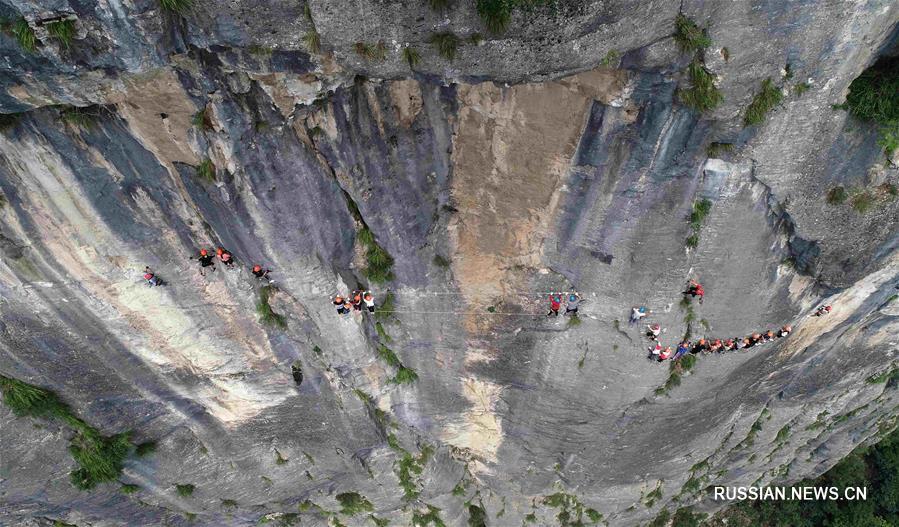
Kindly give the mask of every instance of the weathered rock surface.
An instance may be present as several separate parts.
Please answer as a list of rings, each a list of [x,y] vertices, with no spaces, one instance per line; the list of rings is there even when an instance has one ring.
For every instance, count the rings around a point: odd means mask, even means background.
[[[468,0],[439,12],[413,1],[199,2],[181,17],[152,2],[0,1],[0,17],[27,20],[43,45],[26,53],[9,34],[0,34],[0,111],[18,116],[0,135],[0,297],[0,373],[54,390],[86,420],[107,434],[133,429],[136,441],[158,441],[154,455],[130,459],[120,481],[142,487],[128,496],[111,483],[85,493],[69,485],[68,430],[55,422],[18,418],[0,404],[0,523],[14,525],[254,525],[263,517],[275,522],[367,524],[367,515],[338,515],[337,494],[356,491],[372,502],[375,516],[406,526],[435,506],[446,525],[467,525],[470,502],[486,509],[488,525],[557,524],[559,511],[541,498],[563,491],[617,526],[644,522],[664,507],[717,507],[698,492],[709,485],[785,482],[821,473],[853,448],[896,424],[897,386],[865,381],[896,367],[899,348],[899,201],[879,195],[868,213],[825,203],[826,191],[836,185],[861,189],[899,182],[897,170],[876,143],[878,130],[830,107],[843,101],[849,83],[879,56],[897,53],[899,4],[888,2],[567,2],[515,12],[507,34],[491,37]],[[792,322],[794,335],[751,351],[701,357],[681,385],[659,394],[670,369],[648,361],[642,328],[625,324],[633,305],[647,305],[672,346],[686,332],[726,338]],[[380,301],[391,291],[396,303],[380,337],[370,317],[335,317],[328,296],[368,282],[355,208],[376,239],[394,258],[393,281],[372,287]],[[704,116],[681,105],[676,94],[689,59],[670,38],[678,11],[707,26],[713,43],[704,56],[725,100]],[[246,268],[256,262],[274,268],[273,310],[287,317],[287,329],[260,325],[256,311],[259,285]],[[758,126],[743,128],[743,112],[766,77],[785,89],[784,101]],[[545,316],[545,291],[575,288],[585,296],[580,326]],[[200,276],[192,258],[199,246],[233,250],[240,266]],[[691,204],[702,197],[714,203],[695,248],[685,249]],[[463,41],[453,62],[443,59],[427,41],[441,30],[484,41]],[[390,383],[397,369],[378,357],[378,343],[388,345],[419,378],[412,384]],[[74,17],[79,32],[67,49],[49,36],[44,24],[60,17]],[[708,297],[688,312],[679,303],[686,278],[700,278]],[[385,42],[386,60],[367,61],[352,51],[355,42]],[[150,264],[169,285],[148,289],[140,276]],[[66,121],[60,104],[85,107],[86,123]],[[195,167],[208,158],[217,169],[216,181],[199,178]],[[302,37],[313,29],[321,35],[322,53],[307,50]],[[422,59],[411,72],[400,51],[408,44]],[[827,317],[809,317],[825,301],[836,307]],[[195,484],[193,496],[178,497],[174,484]],[[404,454],[422,470],[402,471]],[[709,155],[711,142],[733,145]],[[421,492],[410,501],[401,483]]]

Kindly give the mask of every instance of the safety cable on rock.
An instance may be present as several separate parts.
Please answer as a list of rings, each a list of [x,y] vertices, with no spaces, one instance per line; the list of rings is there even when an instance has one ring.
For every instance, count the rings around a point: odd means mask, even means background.
[[[410,311],[390,310],[376,310],[376,313],[385,313],[426,314],[462,315],[494,315],[517,316],[539,316],[541,315],[538,313],[495,312],[486,311],[480,312],[453,312],[431,311],[422,311],[414,310]]]

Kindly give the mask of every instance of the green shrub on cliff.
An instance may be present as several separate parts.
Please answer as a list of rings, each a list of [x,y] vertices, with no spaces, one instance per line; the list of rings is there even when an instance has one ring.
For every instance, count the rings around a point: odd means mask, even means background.
[[[461,43],[461,39],[451,32],[443,32],[432,35],[429,39],[429,42],[434,45],[437,51],[441,56],[450,61],[454,60],[459,44]]]
[[[744,117],[744,126],[756,125],[763,122],[767,113],[779,104],[780,104],[783,98],[783,94],[780,88],[774,85],[772,79],[768,78],[763,81],[761,89],[755,96],[750,104],[747,108]]]
[[[703,50],[710,46],[712,42],[706,31],[698,26],[694,21],[679,13],[675,20],[675,31],[674,38],[683,53],[692,53]]]
[[[62,47],[68,49],[77,32],[76,28],[75,21],[71,19],[67,19],[63,20],[59,20],[47,23],[45,26],[50,36],[58,41]]]
[[[75,434],[70,440],[69,452],[79,466],[70,473],[70,480],[75,487],[84,490],[90,489],[101,483],[115,480],[121,474],[124,462],[132,447],[128,433],[122,433],[110,437],[102,436],[98,430],[74,415],[69,407],[50,391],[4,376],[0,376],[0,390],[3,394],[3,402],[18,416],[54,419],[62,422],[74,430]]]

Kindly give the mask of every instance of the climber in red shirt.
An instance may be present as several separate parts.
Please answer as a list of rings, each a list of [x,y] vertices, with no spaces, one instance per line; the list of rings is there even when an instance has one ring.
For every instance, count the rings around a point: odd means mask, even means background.
[[[703,286],[694,279],[691,279],[688,283],[687,290],[681,293],[685,295],[690,295],[694,298],[698,296],[699,298],[699,303],[703,304],[704,292]]]
[[[562,299],[561,293],[551,293],[549,296],[550,306],[550,310],[546,316],[558,316],[561,305]]]

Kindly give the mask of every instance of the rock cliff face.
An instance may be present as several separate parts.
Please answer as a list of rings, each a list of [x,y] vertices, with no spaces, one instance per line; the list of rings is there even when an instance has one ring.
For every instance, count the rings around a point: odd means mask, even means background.
[[[879,383],[898,364],[899,204],[887,191],[899,175],[877,142],[878,130],[836,109],[852,80],[879,57],[897,54],[899,4],[886,0],[847,2],[564,1],[514,11],[506,34],[487,33],[472,0],[457,0],[442,12],[411,0],[199,1],[179,16],[153,1],[0,0],[0,17],[27,22],[39,44],[27,52],[10,32],[1,35],[0,111],[7,115],[0,136],[0,296],[0,374],[53,390],[83,419],[107,435],[132,429],[135,443],[156,441],[155,454],[129,459],[119,481],[141,487],[126,496],[111,482],[83,492],[70,485],[69,429],[54,421],[17,417],[0,404],[0,523],[15,525],[252,525],[261,520],[309,525],[364,525],[371,514],[343,515],[337,496],[357,492],[371,503],[374,516],[397,525],[464,525],[483,512],[489,525],[593,523],[632,525],[679,506],[721,507],[702,497],[706,486],[787,482],[823,472],[852,448],[894,426],[899,402],[894,381]],[[672,346],[685,334],[728,337],[792,322],[792,336],[749,351],[705,356],[674,386],[668,366],[648,361],[643,326],[626,325],[634,305],[647,305]],[[700,113],[681,103],[691,58],[672,38],[679,12],[707,28],[711,43],[702,56],[724,99],[713,111]],[[369,315],[337,317],[327,297],[359,285],[371,286],[379,303],[391,296],[378,327]],[[545,316],[547,290],[580,290],[585,299],[578,326]],[[257,313],[260,285],[246,268],[255,262],[273,268],[270,307],[287,325],[264,325]],[[759,125],[744,127],[744,112],[768,78],[785,96]],[[195,251],[218,245],[235,253],[239,266],[199,275]],[[873,199],[867,213],[825,201],[837,184]],[[438,54],[430,36],[448,30],[461,38],[453,62]],[[707,292],[704,304],[680,305],[683,283],[698,276]],[[713,205],[688,248],[690,207],[704,198]],[[392,256],[389,281],[372,282],[380,249]],[[76,35],[67,43],[48,30],[58,19],[73,20]],[[149,264],[168,285],[149,289],[140,275]],[[835,307],[826,317],[809,316],[823,302]],[[175,484],[194,484],[191,496],[178,496]]]

